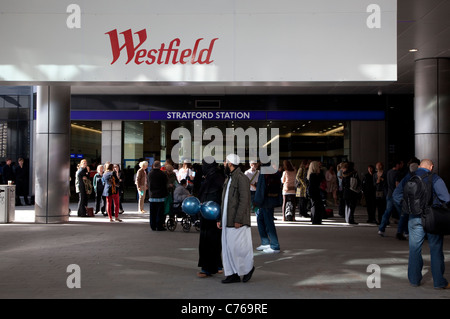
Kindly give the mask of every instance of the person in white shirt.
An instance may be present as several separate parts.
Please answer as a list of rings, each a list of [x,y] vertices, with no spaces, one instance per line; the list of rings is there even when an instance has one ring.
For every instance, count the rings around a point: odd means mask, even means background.
[[[185,159],[183,162],[183,166],[178,170],[177,174],[177,178],[178,182],[179,182],[184,179],[187,181],[187,188],[190,193],[192,192],[194,177],[195,177],[195,173],[191,166],[191,164],[189,160]]]
[[[256,192],[256,186],[258,179],[259,175],[258,164],[256,161],[250,161],[250,168],[243,173],[249,178],[252,206],[252,211],[254,211],[253,202],[254,197]]]

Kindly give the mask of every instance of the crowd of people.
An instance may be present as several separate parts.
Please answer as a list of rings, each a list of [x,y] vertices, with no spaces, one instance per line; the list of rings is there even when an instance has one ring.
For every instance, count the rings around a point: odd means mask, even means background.
[[[103,215],[108,216],[111,222],[122,222],[118,215],[124,212],[122,204],[124,200],[124,175],[120,168],[120,164],[114,164],[107,162],[102,165],[98,165],[91,180],[91,170],[86,159],[82,159],[78,165],[75,174],[75,191],[78,196],[77,217],[88,217],[88,202],[91,195],[95,198],[93,213],[97,214],[101,211]]]
[[[145,200],[149,201],[150,228],[155,231],[164,231],[166,215],[174,212],[172,202],[179,205],[186,197],[195,196],[202,202],[213,200],[221,206],[221,216],[216,220],[207,220],[199,214],[200,224],[199,263],[200,271],[197,276],[204,278],[217,273],[224,273],[226,277],[222,282],[229,283],[250,280],[254,271],[252,242],[250,230],[250,217],[254,212],[261,243],[255,250],[268,254],[281,252],[275,223],[274,208],[281,207],[283,222],[295,221],[298,206],[298,216],[309,218],[312,224],[321,224],[323,218],[327,217],[327,208],[334,207],[347,224],[356,225],[355,210],[359,203],[367,209],[367,223],[378,224],[378,235],[383,236],[393,214],[398,219],[397,238],[403,241],[410,236],[410,262],[411,273],[409,277],[412,284],[420,285],[421,254],[424,232],[418,230],[417,220],[402,212],[399,185],[404,185],[406,179],[416,172],[432,171],[433,167],[431,160],[411,159],[405,166],[403,161],[396,162],[387,171],[381,161],[367,167],[367,172],[358,173],[353,162],[341,162],[335,168],[332,164],[327,167],[318,161],[302,160],[297,167],[289,160],[284,160],[275,173],[263,174],[264,165],[252,160],[246,168],[236,154],[229,154],[224,164],[217,164],[212,157],[194,168],[187,159],[180,167],[168,159],[162,167],[161,161],[154,161],[150,168],[148,162],[142,160],[135,175],[135,181],[139,212],[145,213]],[[106,212],[111,221],[122,221],[119,217],[121,206],[120,190],[122,181],[119,166],[107,163],[98,166],[93,181],[96,201],[95,212]],[[432,263],[437,273],[432,272],[436,287],[447,287],[448,283],[443,278],[442,236],[428,236],[432,250]],[[76,191],[79,195],[78,216],[86,216],[88,180],[89,173],[86,160],[81,160],[75,178]],[[450,202],[450,196],[442,179],[433,177],[434,191],[440,202]],[[410,234],[412,228],[415,235]]]
[[[16,196],[15,205],[18,206],[27,205],[31,205],[33,202],[32,198],[29,195],[29,170],[28,166],[23,158],[18,158],[17,163],[13,162],[11,158],[7,158],[6,161],[1,163],[0,168],[0,180],[3,184],[16,186]]]
[[[367,210],[367,223],[376,223],[379,227],[379,235],[383,236],[391,216],[399,219],[397,239],[407,239],[407,220],[393,200],[393,191],[407,172],[402,161],[397,161],[392,168],[386,171],[381,161],[367,167],[367,172],[359,174],[356,170],[353,162],[343,162],[336,165],[325,165],[319,161],[303,160],[296,167],[291,160],[284,160],[273,177],[264,176],[265,182],[269,186],[257,200],[259,207],[254,203],[257,192],[257,186],[260,182],[260,163],[252,160],[246,168],[242,163],[243,173],[249,178],[251,201],[251,211],[263,222],[263,215],[273,215],[274,208],[281,207],[283,221],[296,221],[296,216],[310,218],[313,224],[321,224],[323,218],[327,216],[326,209],[336,209],[339,216],[345,218],[346,223],[356,225],[355,210],[360,202]],[[139,213],[146,213],[145,202],[150,201],[150,212],[152,217],[151,228],[157,230],[166,230],[163,221],[169,209],[167,197],[173,202],[179,203],[187,196],[199,196],[206,174],[202,171],[206,163],[192,165],[187,159],[179,166],[168,158],[163,167],[158,160],[151,165],[146,161],[139,161],[134,178]],[[94,212],[120,220],[114,215],[123,213],[123,207],[125,184],[125,177],[118,164],[113,164],[108,174],[108,163],[98,165],[93,178],[86,160],[83,159],[78,165],[75,177],[75,189],[79,197],[78,216],[85,216],[89,198],[95,198]],[[418,159],[411,159],[407,167],[417,168],[419,164]],[[273,236],[272,226],[269,221],[269,235]],[[261,249],[267,249],[267,243],[265,239]],[[275,243],[271,249],[277,251],[279,247]],[[106,183],[114,183],[112,187]],[[152,211],[160,211],[154,215]],[[222,177],[225,177],[221,167]],[[91,194],[91,182],[93,186]]]

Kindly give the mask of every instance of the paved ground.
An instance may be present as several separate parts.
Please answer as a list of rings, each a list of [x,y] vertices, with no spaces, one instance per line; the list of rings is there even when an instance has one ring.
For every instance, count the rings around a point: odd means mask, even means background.
[[[66,298],[109,299],[114,298],[213,299],[296,299],[337,298],[380,298],[437,299],[450,297],[450,291],[433,289],[431,276],[428,245],[423,250],[425,262],[423,286],[415,288],[410,286],[406,277],[408,254],[408,242],[395,239],[396,224],[387,229],[385,238],[378,237],[376,225],[366,224],[365,208],[359,207],[357,211],[358,225],[346,225],[340,216],[325,220],[323,225],[313,226],[306,218],[295,222],[282,222],[279,214],[276,222],[282,253],[269,255],[256,252],[254,258],[256,270],[252,279],[247,283],[221,284],[222,275],[201,279],[196,277],[199,233],[193,228],[187,233],[182,231],[180,226],[173,232],[154,232],[149,229],[148,214],[137,214],[136,203],[125,203],[122,223],[110,223],[107,217],[77,218],[73,212],[67,224],[35,224],[33,207],[16,207],[16,223],[0,224],[0,298]],[[374,273],[366,268],[372,264],[378,265],[381,271],[380,280],[381,288],[368,288],[366,279]],[[79,266],[81,288],[68,288],[67,282],[74,283],[74,272],[67,267],[74,264]],[[257,228],[252,227],[254,248],[260,244]],[[444,247],[447,260],[450,254],[446,237]],[[75,212],[75,203],[70,206]]]

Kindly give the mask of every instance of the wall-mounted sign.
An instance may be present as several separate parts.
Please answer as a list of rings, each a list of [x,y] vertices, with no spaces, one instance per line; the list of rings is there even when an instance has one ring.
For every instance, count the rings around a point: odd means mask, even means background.
[[[357,120],[361,121],[368,120],[385,120],[385,112],[378,110],[364,110],[360,111],[344,110],[339,111],[325,110],[309,111],[311,110],[293,111],[251,111],[247,110],[239,111],[147,111],[91,111],[73,110],[71,113],[71,120],[105,120],[146,121],[188,121],[192,120],[221,121],[288,121],[321,120],[325,121],[332,120]]]
[[[79,84],[86,82],[254,82],[379,81],[395,81],[397,77],[396,31],[397,15],[397,0],[281,0],[277,1],[261,0],[173,0],[169,1],[147,0],[114,1],[106,0],[39,0],[2,0],[0,11],[0,81],[29,83],[56,82]]]
[[[266,111],[151,111],[151,120],[266,120]]]

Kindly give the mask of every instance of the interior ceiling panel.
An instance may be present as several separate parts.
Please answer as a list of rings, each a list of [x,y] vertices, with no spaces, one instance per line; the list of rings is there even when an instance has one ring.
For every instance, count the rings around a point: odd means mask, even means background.
[[[78,86],[72,86],[72,94],[134,95],[138,94],[147,95],[261,95],[294,94],[376,94],[380,92],[388,94],[414,94],[414,61],[421,58],[440,57],[450,57],[450,0],[397,0],[397,58],[398,78],[396,82],[390,83],[316,83],[292,83],[280,85],[279,83],[253,83],[243,84],[225,83],[201,84],[179,83],[175,84],[163,83],[121,84]],[[409,49],[417,49],[417,52],[410,52]]]

